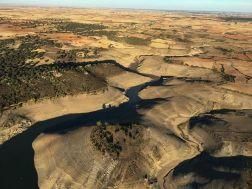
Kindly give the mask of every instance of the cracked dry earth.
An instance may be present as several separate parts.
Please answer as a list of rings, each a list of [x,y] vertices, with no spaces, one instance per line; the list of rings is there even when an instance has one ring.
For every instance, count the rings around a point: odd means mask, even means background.
[[[182,49],[183,53],[173,56],[174,49],[168,49],[172,56],[155,55],[151,54],[145,55],[141,50],[134,58],[134,62],[120,63],[112,65],[120,70],[116,75],[111,74],[100,77],[105,69],[111,69],[109,63],[97,62],[95,66],[104,64],[99,71],[93,71],[92,76],[100,79],[107,84],[107,88],[92,94],[80,94],[43,100],[36,102],[25,102],[23,106],[7,110],[1,114],[0,147],[0,188],[13,189],[23,188],[28,189],[38,188],[43,189],[144,189],[148,188],[157,189],[252,189],[252,71],[251,52],[243,59],[228,58],[223,55],[217,56],[217,50],[211,49],[213,45],[209,40],[210,46],[202,46],[197,52],[194,48]],[[233,57],[238,54],[235,44],[228,43],[233,49]],[[245,45],[251,50],[251,36]],[[159,45],[163,40],[155,40],[152,45]],[[214,36],[218,36],[217,31],[212,31]],[[201,44],[195,39],[195,46]],[[156,48],[154,54],[161,54]],[[111,51],[121,51],[116,48]],[[242,26],[239,32],[243,33]],[[180,22],[184,19],[181,15]]]

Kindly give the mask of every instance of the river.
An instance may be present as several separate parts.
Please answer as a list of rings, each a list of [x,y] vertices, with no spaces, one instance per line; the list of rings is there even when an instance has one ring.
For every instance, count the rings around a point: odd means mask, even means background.
[[[71,130],[81,127],[94,126],[98,121],[112,123],[131,123],[140,121],[142,116],[137,113],[137,107],[155,104],[156,100],[142,100],[138,95],[139,91],[149,86],[156,85],[162,85],[164,77],[154,79],[150,82],[144,83],[140,85],[132,87],[125,91],[125,95],[129,98],[128,102],[123,103],[117,107],[113,107],[88,113],[72,114],[66,115],[43,121],[34,124],[30,128],[7,141],[0,146],[0,189],[38,189],[38,176],[34,164],[34,151],[32,147],[33,141],[42,133],[54,133],[63,134]]]

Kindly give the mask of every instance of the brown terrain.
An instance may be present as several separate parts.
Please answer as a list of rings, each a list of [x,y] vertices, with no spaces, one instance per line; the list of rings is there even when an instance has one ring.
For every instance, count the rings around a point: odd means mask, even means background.
[[[252,15],[244,14],[200,13],[130,10],[51,8],[11,8],[5,7],[0,9],[0,189],[101,189],[105,188],[134,189],[252,189]]]

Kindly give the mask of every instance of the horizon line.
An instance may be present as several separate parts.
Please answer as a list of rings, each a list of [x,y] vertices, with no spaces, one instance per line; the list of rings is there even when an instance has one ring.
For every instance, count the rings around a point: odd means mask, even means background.
[[[162,11],[179,12],[198,13],[234,13],[247,14],[251,14],[252,16],[252,10],[251,12],[245,11],[237,11],[219,10],[207,10],[189,9],[169,9],[163,8],[165,9],[152,8],[154,9],[146,8],[141,8],[123,7],[113,7],[87,6],[74,6],[64,5],[60,6],[56,5],[41,5],[23,4],[15,4],[9,3],[11,4],[5,3],[1,3],[0,1],[0,10],[3,5],[3,7],[18,8],[65,8],[84,9],[101,9],[120,10],[131,10],[150,11],[157,11],[164,12]]]

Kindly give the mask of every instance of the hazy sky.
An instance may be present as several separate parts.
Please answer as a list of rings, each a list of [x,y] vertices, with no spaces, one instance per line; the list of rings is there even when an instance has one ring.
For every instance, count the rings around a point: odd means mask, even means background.
[[[156,9],[179,10],[199,10],[222,11],[231,11],[248,12],[252,12],[252,0],[0,0],[0,3],[7,4],[19,5],[54,6],[60,6],[83,7],[95,7],[118,8],[133,8],[152,9]]]

